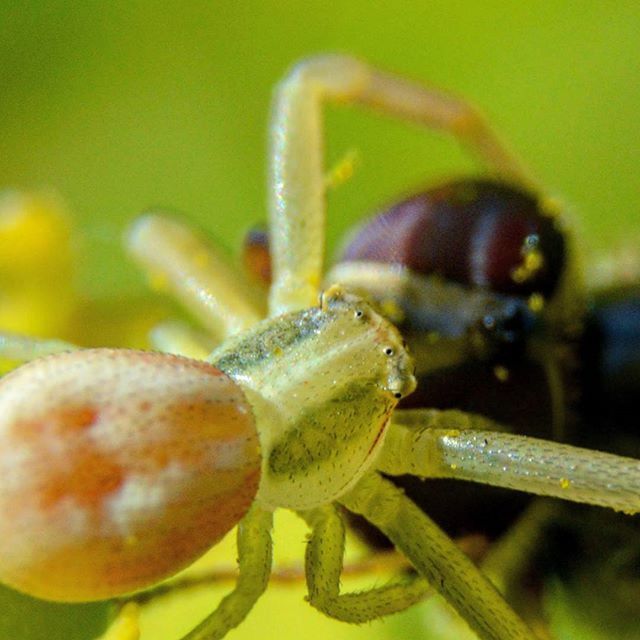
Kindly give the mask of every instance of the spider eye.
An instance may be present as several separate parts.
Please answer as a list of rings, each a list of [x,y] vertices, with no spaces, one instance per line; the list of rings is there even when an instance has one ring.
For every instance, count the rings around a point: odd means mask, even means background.
[[[393,356],[394,354],[394,350],[390,347],[386,347],[384,350],[385,355],[389,356]]]
[[[362,310],[356,310],[354,315],[355,315],[356,318],[362,318],[363,316],[364,315]]]

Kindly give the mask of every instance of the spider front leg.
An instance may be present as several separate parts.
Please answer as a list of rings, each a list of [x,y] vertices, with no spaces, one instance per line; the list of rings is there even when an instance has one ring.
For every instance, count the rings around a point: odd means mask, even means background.
[[[540,439],[506,433],[498,430],[498,425],[488,419],[455,411],[416,410],[412,411],[398,411],[394,414],[383,453],[377,464],[378,470],[391,475],[410,474],[430,478],[455,478],[610,508],[630,514],[640,512],[640,460],[614,455]]]
[[[518,161],[511,155],[484,121],[468,104],[441,91],[418,85],[401,78],[380,71],[354,58],[338,55],[326,55],[308,59],[298,64],[277,88],[271,126],[270,207],[274,279],[271,291],[270,315],[304,308],[315,304],[321,280],[324,245],[325,203],[326,182],[324,177],[322,112],[326,102],[361,104],[399,118],[413,121],[431,128],[445,130],[476,152],[494,174],[517,184],[530,184],[531,180]]]
[[[416,575],[412,576],[402,583],[392,584],[362,592],[340,594],[340,579],[343,569],[343,561],[345,542],[345,529],[343,520],[334,506],[330,505],[300,514],[310,526],[312,531],[307,548],[305,565],[310,604],[330,617],[349,623],[362,623],[401,611],[422,600],[430,590],[428,583]]]
[[[167,290],[179,300],[220,340],[248,329],[261,319],[262,312],[248,283],[244,282],[242,275],[230,266],[225,258],[210,245],[206,244],[186,226],[171,218],[156,214],[148,214],[136,220],[126,236],[127,249],[134,258],[148,272],[151,283],[157,288]],[[178,341],[191,340],[181,336]]]
[[[534,640],[535,637],[477,568],[456,546],[446,534],[408,498],[404,495],[403,491],[376,473],[369,473],[353,489],[338,499],[346,508],[363,516],[383,532],[411,562],[419,573],[437,590],[483,640]]]
[[[219,604],[217,608],[181,640],[217,640],[222,638],[232,629],[239,625],[246,617],[267,587],[272,565],[272,544],[271,531],[273,523],[273,513],[254,505],[239,524],[237,530],[238,575],[235,587]],[[105,634],[97,640],[134,640],[139,634],[134,596],[124,607]],[[149,592],[143,592],[139,600],[143,602],[149,598]]]

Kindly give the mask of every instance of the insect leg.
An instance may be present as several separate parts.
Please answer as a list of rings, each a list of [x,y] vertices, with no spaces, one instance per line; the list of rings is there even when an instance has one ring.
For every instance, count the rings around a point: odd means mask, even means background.
[[[483,640],[533,640],[535,637],[489,582],[475,566],[438,527],[397,487],[374,472],[367,475],[350,491],[338,501],[354,512],[362,515],[383,532],[412,563],[416,569],[448,602]]]
[[[345,528],[342,518],[332,505],[300,513],[312,529],[306,552],[306,575],[310,604],[332,618],[351,623],[362,623],[403,610],[423,599],[431,589],[425,580],[414,575],[401,582],[357,593],[340,594],[340,579],[343,569],[343,560],[345,540]]]
[[[220,603],[216,610],[203,621],[181,640],[217,640],[224,637],[228,632],[242,622],[266,588],[271,570],[272,558],[272,548],[271,531],[273,519],[272,512],[262,509],[254,505],[238,526],[237,542],[239,573],[235,588]]]
[[[378,465],[379,470],[392,475],[408,473],[424,477],[456,478],[584,503],[607,507],[630,514],[640,512],[640,460],[610,454],[539,439],[497,431],[500,427],[489,420],[455,411],[418,410],[397,412],[388,434],[389,439]]]
[[[250,292],[249,286],[244,287],[242,275],[230,266],[225,258],[186,227],[171,218],[155,214],[148,214],[138,219],[127,233],[126,243],[128,251],[145,269],[150,277],[152,284],[173,294],[217,337],[222,339],[245,330],[261,319],[262,314]]]
[[[533,502],[511,527],[496,541],[492,543],[481,563],[482,570],[502,594],[506,594],[510,603],[519,602],[522,606],[517,609],[522,613],[523,608],[536,606],[532,603],[525,605],[529,599],[526,592],[528,584],[525,574],[529,567],[529,561],[533,557],[544,536],[545,530],[560,511],[560,502],[542,499],[538,499]]]
[[[0,332],[0,357],[24,362],[48,355],[80,349],[78,347],[65,341],[52,339],[48,340],[43,340],[17,334],[5,332]]]
[[[270,303],[270,315],[304,308],[315,304],[321,280],[324,245],[325,203],[326,184],[323,163],[323,109],[326,103],[360,104],[402,119],[414,121],[427,127],[447,131],[477,153],[492,172],[511,182],[531,184],[527,173],[478,114],[465,102],[444,92],[374,69],[362,61],[343,55],[325,55],[307,59],[295,66],[276,89],[270,132],[270,200],[272,249],[274,277]]]

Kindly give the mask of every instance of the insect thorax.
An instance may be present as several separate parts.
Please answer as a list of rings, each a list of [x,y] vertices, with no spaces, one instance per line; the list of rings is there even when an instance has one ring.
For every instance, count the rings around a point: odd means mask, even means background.
[[[212,354],[212,362],[236,380],[243,388],[255,412],[262,450],[262,477],[257,499],[268,505],[304,509],[333,500],[352,485],[366,470],[382,443],[388,418],[399,398],[412,391],[415,385],[412,362],[404,349],[398,331],[361,300],[333,286],[324,296],[321,306],[262,322]]]

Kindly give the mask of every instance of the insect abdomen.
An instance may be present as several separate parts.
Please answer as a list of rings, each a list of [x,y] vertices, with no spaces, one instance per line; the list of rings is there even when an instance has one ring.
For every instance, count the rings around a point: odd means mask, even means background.
[[[547,296],[553,293],[563,268],[565,257],[565,244],[563,236],[552,217],[544,212],[541,202],[531,195],[508,185],[487,180],[460,180],[430,189],[406,199],[383,212],[359,229],[345,248],[341,261],[366,261],[401,264],[420,274],[438,274],[444,278],[472,286],[482,286],[499,293],[526,295],[536,292]]]

